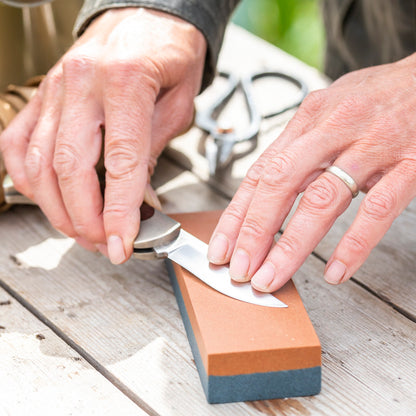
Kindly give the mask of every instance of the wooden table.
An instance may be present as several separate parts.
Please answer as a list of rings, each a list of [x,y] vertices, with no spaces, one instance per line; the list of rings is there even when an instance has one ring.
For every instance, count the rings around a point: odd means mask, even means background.
[[[15,207],[0,217],[0,403],[0,415],[34,415],[43,414],[66,415],[300,415],[416,415],[416,204],[412,203],[395,223],[364,265],[349,282],[337,287],[326,284],[322,277],[324,266],[337,242],[352,220],[360,202],[358,197],[294,277],[295,282],[322,343],[323,387],[319,396],[261,402],[208,405],[203,393],[175,299],[163,262],[146,262],[133,259],[121,266],[114,266],[100,255],[87,252],[52,229],[40,211],[34,207]],[[206,138],[197,128],[174,140],[160,161],[153,180],[166,212],[183,212],[224,208],[250,165],[271,140],[278,136],[290,114],[263,123],[258,149],[253,153],[236,161],[224,175],[210,180],[206,160],[198,151]],[[328,81],[314,70],[238,28],[229,27],[219,67],[232,70],[267,69],[284,70],[302,77],[312,89],[324,87]],[[243,118],[241,103],[237,100],[228,117]],[[197,100],[198,107],[206,105],[216,85]],[[273,103],[277,98],[271,97],[267,101]]]

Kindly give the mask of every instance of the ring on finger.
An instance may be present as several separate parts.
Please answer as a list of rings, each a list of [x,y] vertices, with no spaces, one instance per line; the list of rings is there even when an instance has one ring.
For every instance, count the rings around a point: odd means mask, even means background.
[[[340,168],[336,166],[332,165],[325,169],[325,171],[330,173],[337,177],[338,178],[348,187],[352,194],[352,198],[354,198],[358,195],[359,191],[358,185],[355,181],[350,175]]]

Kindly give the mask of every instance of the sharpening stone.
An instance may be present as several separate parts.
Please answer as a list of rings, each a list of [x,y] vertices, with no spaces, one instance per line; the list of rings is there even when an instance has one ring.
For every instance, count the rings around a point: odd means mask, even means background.
[[[321,348],[320,343],[293,282],[289,281],[276,295],[281,301],[287,304],[288,308],[273,308],[253,305],[230,298],[209,287],[180,266],[167,260],[167,266],[203,388],[209,403],[222,403],[315,395],[321,391]],[[181,223],[181,227],[207,243],[221,213],[217,211],[171,215]]]

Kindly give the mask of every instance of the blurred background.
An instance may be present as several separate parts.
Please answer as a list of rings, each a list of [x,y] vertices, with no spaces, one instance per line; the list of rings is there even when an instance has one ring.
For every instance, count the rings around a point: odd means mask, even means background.
[[[321,70],[323,66],[324,42],[324,31],[323,27],[319,0],[243,0],[236,11],[233,18],[233,22],[241,26],[260,37],[275,45],[305,62]]]

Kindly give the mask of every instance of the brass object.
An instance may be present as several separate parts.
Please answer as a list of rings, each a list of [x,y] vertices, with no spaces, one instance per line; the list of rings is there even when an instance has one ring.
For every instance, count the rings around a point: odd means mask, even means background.
[[[20,111],[21,111],[36,92],[36,84],[29,86],[19,86],[11,85],[7,88],[6,92],[0,95],[0,133],[3,131],[16,115]],[[7,174],[4,162],[0,153],[0,183],[4,186],[0,186],[0,212],[7,210],[9,208],[11,203],[30,203],[27,198],[17,193],[10,179]],[[11,199],[5,197],[10,194]],[[40,82],[40,77],[36,82]]]
[[[0,91],[6,91],[0,95],[0,133],[4,130],[18,112],[23,108],[33,95],[42,78],[40,77],[32,78],[37,75],[47,73],[60,57],[73,43],[72,29],[77,15],[83,4],[83,0],[0,0]],[[7,193],[7,198],[22,203],[21,196],[16,195],[13,185],[7,176],[3,159],[0,154],[0,185],[5,181],[4,186],[0,186],[0,213],[10,207],[5,201],[5,190]],[[27,78],[31,78],[23,87],[14,85],[23,84]]]
[[[10,207],[9,206],[5,201],[4,194],[4,190],[3,186],[0,186],[0,212],[2,212],[8,209]],[[3,160],[1,154],[0,155],[0,180],[2,184],[4,179],[6,172]]]

